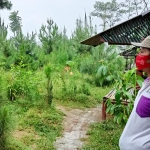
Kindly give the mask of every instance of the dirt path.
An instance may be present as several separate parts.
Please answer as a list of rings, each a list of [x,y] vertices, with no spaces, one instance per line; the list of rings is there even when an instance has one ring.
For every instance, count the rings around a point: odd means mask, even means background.
[[[83,142],[81,140],[82,138],[86,138],[86,133],[88,129],[90,124],[96,122],[101,121],[101,107],[95,108],[87,108],[83,110],[79,109],[76,109],[68,110],[61,106],[58,106],[58,110],[59,109],[66,115],[63,122],[64,128],[64,130],[63,137],[57,139],[55,145],[56,149],[59,150],[78,150],[83,146]]]

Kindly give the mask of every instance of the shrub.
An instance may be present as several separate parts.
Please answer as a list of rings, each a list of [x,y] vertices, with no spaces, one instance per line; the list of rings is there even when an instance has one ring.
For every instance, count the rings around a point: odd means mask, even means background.
[[[11,74],[12,73],[8,80],[8,97],[11,101],[14,100],[19,97],[23,97],[32,100],[36,100],[40,98],[39,91],[38,92],[39,77],[35,77],[33,72],[28,70],[27,68],[22,68],[26,65],[23,64],[20,64],[20,66],[13,66],[11,70]]]
[[[114,104],[111,103],[111,100],[107,100],[107,112],[112,113],[110,114],[114,115],[114,122],[118,122],[117,123],[122,125],[126,124],[126,123],[131,112],[133,108],[134,100],[137,94],[137,90],[136,87],[137,83],[141,86],[143,79],[142,77],[136,75],[135,72],[135,68],[133,69],[128,71],[124,74],[122,74],[115,84],[116,94],[115,92],[115,97],[116,103]],[[122,102],[126,100],[128,100],[128,103],[125,104]],[[131,93],[128,91],[131,89],[133,89],[133,92]]]
[[[0,106],[0,148],[1,150],[5,150],[7,145],[8,145],[8,139],[10,135],[11,123],[11,117],[7,108],[5,107]]]

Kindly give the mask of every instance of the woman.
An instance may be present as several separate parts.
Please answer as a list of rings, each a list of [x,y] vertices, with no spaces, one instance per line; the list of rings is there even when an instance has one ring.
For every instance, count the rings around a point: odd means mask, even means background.
[[[134,107],[131,113],[127,123],[120,138],[119,142],[119,146],[121,150],[150,150],[150,62],[149,64],[150,58],[150,36],[148,36],[140,43],[131,42],[132,45],[140,47],[140,51],[136,58],[136,66],[138,70],[142,70],[144,72],[148,75],[148,77],[143,83],[142,87],[139,91],[134,103]]]

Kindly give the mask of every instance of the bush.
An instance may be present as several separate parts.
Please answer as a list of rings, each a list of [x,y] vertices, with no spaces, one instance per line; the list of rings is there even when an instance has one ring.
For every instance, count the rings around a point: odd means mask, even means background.
[[[32,100],[36,100],[40,98],[39,91],[38,92],[39,77],[35,77],[34,73],[26,68],[21,68],[25,65],[24,64],[20,64],[20,66],[12,67],[11,71],[13,72],[9,78],[8,89],[8,96],[9,100],[13,101],[14,100],[17,98],[22,97]]]
[[[142,81],[143,81],[142,77],[136,75],[135,72],[135,68],[132,68],[134,69],[127,71],[124,75],[123,73],[121,77],[120,75],[120,79],[118,79],[115,85],[116,93],[115,92],[115,97],[116,103],[114,104],[111,103],[111,100],[107,100],[107,112],[113,115],[114,115],[114,122],[115,122],[122,125],[126,124],[127,121],[133,108],[134,102],[135,99],[138,92],[136,88],[137,83],[141,86]],[[125,101],[125,100],[129,102],[125,104],[122,102]],[[133,92],[129,92],[132,88]]]
[[[2,107],[1,105],[0,110],[0,148],[1,150],[5,150],[7,145],[8,145],[8,139],[10,135],[11,123],[11,117],[7,108],[6,107]]]

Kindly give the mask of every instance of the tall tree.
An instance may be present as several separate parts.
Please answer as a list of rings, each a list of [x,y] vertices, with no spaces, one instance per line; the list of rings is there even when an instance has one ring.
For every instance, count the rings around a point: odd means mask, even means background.
[[[122,2],[122,7],[125,9],[123,9],[125,16],[126,18],[127,16],[127,20],[128,19],[134,16],[139,14],[141,11],[139,11],[143,8],[141,7],[142,5],[142,1],[140,0],[125,0],[125,2]]]
[[[12,6],[12,5],[11,1],[5,0],[0,0],[0,9],[6,9],[10,10]]]
[[[145,11],[149,9],[150,1],[148,0],[141,0],[141,1],[144,5],[143,11]]]
[[[125,18],[126,16],[128,20],[129,19],[134,16],[137,15],[138,15],[143,12],[148,10],[149,8],[150,3],[149,0],[125,0],[125,2],[122,2],[122,6],[125,16]]]
[[[61,42],[62,36],[59,32],[57,24],[55,23],[54,22],[52,19],[47,19],[47,25],[42,25],[40,31],[39,35],[38,35],[43,47],[45,51],[45,54],[50,54],[55,48],[56,50],[59,45],[60,40]]]
[[[13,35],[15,35],[21,32],[22,22],[21,23],[22,20],[20,16],[18,16],[18,11],[15,11],[11,13],[9,17],[10,21],[11,21],[10,26],[11,31],[15,34]]]
[[[94,35],[97,29],[93,27],[91,17],[90,15],[88,20],[88,18],[85,12],[85,16],[84,21],[81,19],[77,19],[76,22],[76,27],[73,33],[72,32],[72,36],[71,38],[74,44],[72,45],[75,45],[77,52],[82,53],[88,51],[92,50],[91,49],[91,46],[87,46],[79,44],[82,40],[86,39],[91,36]]]
[[[121,9],[122,3],[119,3],[115,0],[111,0],[111,2],[106,2],[96,1],[94,5],[94,9],[96,9],[92,12],[91,13],[92,16],[100,17],[98,18],[102,19],[103,23],[100,25],[103,26],[103,30],[104,30],[108,27],[110,27],[114,26],[116,22],[119,22],[122,18],[122,14],[125,12],[121,11]]]
[[[149,0],[125,0],[121,2],[120,2],[116,0],[111,0],[110,2],[106,2],[96,1],[94,5],[94,9],[95,9],[92,13],[91,11],[91,16],[94,16],[99,18],[103,21],[102,22],[101,26],[103,26],[103,30],[105,30],[109,27],[111,27],[115,25],[117,23],[121,21],[123,21],[129,19],[134,16],[139,14],[140,13],[145,11],[148,10],[149,6]]]
[[[64,25],[63,34],[64,35],[62,35],[64,39],[68,39],[67,34],[67,30],[65,26]]]
[[[136,15],[140,14],[139,13],[139,9],[140,11],[142,9],[141,5],[142,1],[140,0],[133,0],[132,5],[133,5],[133,9],[136,11]]]

